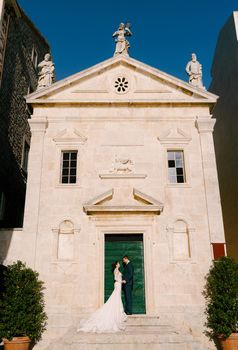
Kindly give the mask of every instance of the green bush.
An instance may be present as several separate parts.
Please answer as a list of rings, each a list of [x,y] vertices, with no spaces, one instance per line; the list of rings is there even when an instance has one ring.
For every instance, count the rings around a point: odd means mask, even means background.
[[[206,300],[206,312],[207,320],[205,324],[207,328],[206,334],[211,339],[218,339],[218,337],[223,337],[224,339],[230,336],[230,334],[238,331],[238,263],[233,259],[229,257],[223,257],[218,260],[213,262],[213,264],[209,272],[206,277],[206,282],[203,294]]]
[[[5,274],[5,290],[2,298],[0,301],[0,339],[5,338],[10,340],[15,336],[27,336],[35,343],[40,340],[42,334],[45,329],[47,316],[44,311],[43,282],[38,280],[39,274],[26,266],[26,265],[19,260],[11,265],[9,265]]]

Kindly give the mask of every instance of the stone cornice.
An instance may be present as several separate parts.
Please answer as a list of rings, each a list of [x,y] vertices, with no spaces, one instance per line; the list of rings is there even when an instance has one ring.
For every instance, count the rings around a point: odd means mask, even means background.
[[[92,206],[85,205],[84,208],[84,212],[85,210],[86,214],[91,215],[95,213],[134,213],[132,214],[139,213],[145,213],[160,214],[161,210],[161,206],[157,205],[150,206],[146,205],[137,206],[135,205],[127,205],[129,206],[123,205],[114,206],[104,205],[99,205],[101,206],[94,205],[90,205]]]
[[[203,105],[212,106],[216,103],[216,99],[209,99],[209,100],[201,98],[201,99],[152,99],[134,99],[130,100],[126,99],[125,100],[119,99],[118,100],[114,99],[113,100],[107,99],[96,100],[96,99],[92,100],[80,99],[77,100],[73,99],[37,99],[32,99],[27,101],[33,106],[45,106],[43,107],[50,106],[63,105],[68,106],[81,105],[85,107],[100,106],[104,107],[105,106],[134,106],[132,105],[145,107],[152,106],[166,105],[170,106],[173,105],[182,106],[187,105],[185,106]]]
[[[170,115],[171,116],[155,115],[140,115],[142,116],[137,115],[133,115],[129,117],[127,116],[129,115],[123,115],[121,114],[116,116],[114,115],[108,115],[110,116],[104,115],[97,115],[95,112],[95,115],[88,115],[86,115],[85,111],[83,115],[67,115],[69,116],[64,115],[63,117],[57,116],[52,116],[52,115],[48,117],[48,122],[51,123],[55,123],[60,122],[63,120],[69,122],[80,122],[78,121],[85,122],[95,122],[120,121],[132,122],[137,121],[150,121],[154,122],[163,121],[171,121],[175,122],[186,121],[194,121],[195,117],[192,115],[187,116],[185,115],[178,116]]]

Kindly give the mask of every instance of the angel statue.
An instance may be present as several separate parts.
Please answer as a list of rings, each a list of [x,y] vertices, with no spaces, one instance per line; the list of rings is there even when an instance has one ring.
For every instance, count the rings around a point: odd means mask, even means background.
[[[118,30],[112,35],[112,37],[116,37],[115,42],[116,42],[116,46],[114,54],[114,56],[121,54],[126,55],[128,55],[128,50],[130,46],[129,42],[127,41],[125,37],[128,36],[132,36],[132,33],[130,29],[130,23],[127,22],[126,25],[124,23],[120,23]]]

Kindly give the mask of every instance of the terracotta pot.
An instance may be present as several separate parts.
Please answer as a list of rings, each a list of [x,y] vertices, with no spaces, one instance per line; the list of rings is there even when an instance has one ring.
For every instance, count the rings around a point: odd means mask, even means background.
[[[7,340],[9,339],[3,338],[4,347],[4,350],[30,350],[31,348],[31,341],[29,337],[14,337],[11,341]]]
[[[228,338],[224,339],[221,339],[220,337],[220,342],[223,350],[237,350],[238,348],[238,333],[232,333]]]

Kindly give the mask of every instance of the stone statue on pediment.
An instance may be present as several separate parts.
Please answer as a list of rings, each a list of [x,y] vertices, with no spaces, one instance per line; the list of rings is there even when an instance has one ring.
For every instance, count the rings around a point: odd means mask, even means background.
[[[55,68],[54,64],[51,60],[51,56],[48,52],[44,57],[44,60],[38,64],[39,73],[38,74],[38,84],[37,89],[38,89],[50,86],[54,81],[54,72]]]
[[[115,53],[114,51],[114,56],[119,55],[128,55],[128,50],[130,46],[129,42],[126,40],[126,36],[132,36],[132,33],[130,29],[130,24],[126,22],[126,26],[124,23],[120,23],[118,30],[112,35],[112,36],[116,38],[115,40],[116,44]]]
[[[191,58],[191,60],[187,63],[186,68],[186,72],[189,76],[189,83],[194,86],[197,87],[205,89],[204,88],[202,81],[202,65],[197,61],[197,57],[195,53],[192,53]]]

